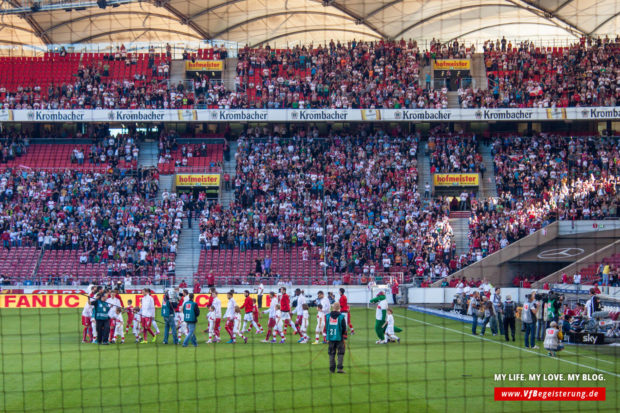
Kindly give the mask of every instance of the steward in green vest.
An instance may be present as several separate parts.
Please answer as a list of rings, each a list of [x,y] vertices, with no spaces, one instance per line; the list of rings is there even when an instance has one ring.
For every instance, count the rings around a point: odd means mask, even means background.
[[[161,316],[163,317],[165,324],[165,329],[164,333],[163,344],[168,344],[168,339],[170,332],[172,335],[174,344],[178,344],[177,330],[175,322],[175,309],[173,304],[170,300],[168,291],[164,294],[164,298],[161,310]]]
[[[345,341],[347,337],[347,327],[346,316],[340,312],[340,306],[337,302],[332,305],[332,311],[326,317],[326,328],[328,344],[329,344],[328,350],[330,365],[330,372],[332,373],[336,372],[336,366],[337,368],[337,373],[345,373],[343,369],[343,362],[345,351]],[[335,360],[336,352],[338,355],[338,360],[337,367]]]
[[[108,296],[102,292],[97,295],[95,300],[90,303],[93,305],[94,317],[96,321],[97,339],[98,344],[108,345],[110,325],[109,314],[110,309],[111,305],[106,302]]]
[[[190,342],[190,340],[194,347],[197,347],[197,342],[195,334],[196,322],[197,322],[200,311],[197,304],[194,301],[194,294],[190,292],[189,299],[183,305],[183,320],[187,325],[188,329],[188,333],[183,343],[183,347],[187,347]]]

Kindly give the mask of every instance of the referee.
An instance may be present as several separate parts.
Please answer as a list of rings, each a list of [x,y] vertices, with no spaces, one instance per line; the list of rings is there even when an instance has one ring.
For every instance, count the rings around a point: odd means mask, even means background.
[[[110,304],[106,302],[107,296],[105,292],[100,292],[97,296],[96,300],[92,302],[94,310],[94,315],[96,322],[97,338],[98,344],[108,345],[110,325],[109,315],[108,315],[110,308]]]
[[[343,362],[345,351],[345,341],[347,337],[347,325],[345,315],[340,312],[340,304],[336,302],[332,306],[332,312],[326,316],[326,322],[327,338],[329,346],[328,350],[330,366],[330,372],[332,373],[336,372],[336,368],[337,366],[337,373],[344,374],[343,366]],[[336,359],[335,361],[336,352],[338,355],[338,362],[336,366]]]

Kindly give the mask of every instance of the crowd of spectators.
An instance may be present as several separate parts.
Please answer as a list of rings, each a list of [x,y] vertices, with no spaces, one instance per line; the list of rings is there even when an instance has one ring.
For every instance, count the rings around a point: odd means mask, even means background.
[[[620,143],[616,138],[596,137],[569,137],[550,134],[540,134],[531,137],[509,136],[494,139],[492,145],[494,157],[498,197],[473,202],[470,232],[471,261],[477,260],[539,229],[556,220],[602,219],[608,217],[617,217],[618,193],[617,189],[620,164]]]
[[[239,49],[234,90],[230,90],[220,81],[201,73],[194,81],[195,93],[182,83],[169,86],[171,51],[169,46],[164,60],[155,60],[153,49],[148,53],[148,65],[145,70],[128,71],[131,75],[111,77],[111,62],[122,61],[128,68],[140,63],[139,54],[129,53],[122,46],[102,60],[80,65],[74,81],[59,85],[24,84],[8,91],[0,84],[0,97],[5,108],[22,109],[75,109],[79,108],[126,109],[156,108],[177,109],[194,107],[221,108],[370,108],[448,108],[447,88],[432,88],[430,74],[422,75],[422,68],[431,65],[433,60],[451,58],[470,59],[476,51],[473,45],[467,47],[457,40],[446,43],[433,39],[424,51],[415,40],[403,41],[352,41],[345,43],[331,41],[325,45],[273,49],[269,46]],[[489,89],[476,88],[473,84],[461,83],[458,90],[459,106],[463,108],[532,107],[617,106],[620,95],[620,71],[617,60],[620,50],[620,38],[583,39],[567,47],[541,47],[530,41],[513,44],[504,38],[485,42],[483,49]],[[202,58],[226,58],[226,48],[218,47],[205,57],[206,50],[196,54],[185,52],[183,56],[187,61]]]
[[[298,46],[284,50],[265,47],[240,49],[237,68],[236,93],[231,98],[233,107],[289,108],[447,108],[446,91],[429,90],[421,76],[422,65],[430,63],[430,53],[423,53],[415,41],[382,41],[371,42],[354,41],[343,43],[331,41],[327,46]],[[434,45],[433,56],[452,56],[451,48]]]
[[[431,132],[428,141],[428,149],[430,161],[431,173],[479,173],[483,176],[485,171],[482,157],[478,151],[478,141],[475,135],[464,134],[462,133],[453,134],[443,133],[439,130]]]
[[[484,43],[484,55],[490,89],[485,93],[477,92],[464,93],[468,107],[540,107],[617,106],[620,96],[620,69],[618,63],[620,52],[620,36],[614,39],[605,38],[585,38],[567,47],[538,47],[532,42],[526,41],[513,45],[504,38],[495,42],[489,41]]]
[[[414,270],[424,274],[444,276],[451,272],[449,264],[454,253],[451,229],[446,206],[439,200],[431,201],[424,207],[417,187],[417,147],[420,136],[367,130],[346,134],[333,134],[324,138],[318,136],[318,131],[290,133],[280,132],[276,129],[268,135],[258,130],[250,130],[239,139],[235,185],[236,203],[226,210],[218,204],[210,204],[202,210],[200,221],[200,242],[206,248],[279,248],[302,247],[309,254],[318,254],[321,262],[326,261],[329,270],[339,273],[361,273],[363,269],[372,267],[384,272]],[[326,257],[319,246],[327,242]]]
[[[0,175],[0,225],[4,248],[34,246],[47,250],[78,250],[80,264],[107,263],[109,276],[153,275],[160,278],[164,272],[169,275],[174,275],[174,259],[182,223],[184,201],[175,194],[164,192],[160,201],[156,199],[158,188],[158,173],[156,169],[139,169],[130,174],[118,173],[86,173],[68,170],[55,173],[27,169],[21,170],[8,170]]]

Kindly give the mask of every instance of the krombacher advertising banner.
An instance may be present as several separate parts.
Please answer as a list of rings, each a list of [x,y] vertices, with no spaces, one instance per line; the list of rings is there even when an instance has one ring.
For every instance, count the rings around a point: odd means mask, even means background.
[[[195,109],[180,110],[176,109],[104,110],[0,110],[0,123],[17,123],[38,122],[42,123],[67,122],[151,123],[172,122],[204,122],[208,123],[231,122],[323,122],[327,123],[340,122],[436,122],[464,121],[469,122],[519,122],[561,120],[620,120],[620,108],[612,107],[582,107],[576,108],[469,109],[277,109],[273,110],[263,109]]]

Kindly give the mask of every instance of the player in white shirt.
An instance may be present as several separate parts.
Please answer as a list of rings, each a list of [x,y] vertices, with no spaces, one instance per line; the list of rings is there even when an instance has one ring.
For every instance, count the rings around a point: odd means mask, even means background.
[[[276,337],[277,333],[279,333],[281,337],[281,339],[280,343],[283,344],[285,343],[285,335],[284,333],[282,313],[279,303],[276,307],[275,316],[275,320],[273,336],[271,343],[276,343],[277,341]]]
[[[207,315],[208,327],[208,340],[205,342],[208,344],[213,343],[213,340],[215,328],[215,321],[216,319],[215,310],[213,306],[211,306]]]
[[[309,315],[308,306],[305,302],[301,307],[302,309],[302,316],[301,321],[298,328],[299,328],[300,334],[300,339],[297,343],[302,343],[304,344],[308,342],[309,338],[307,334],[307,330],[309,325]]]
[[[274,333],[274,340],[275,336],[274,329],[276,321],[276,314],[278,303],[277,297],[274,292],[269,292],[270,302],[270,306],[268,310],[263,312],[269,314],[269,319],[267,327],[267,334],[265,340],[262,340],[262,342],[269,343],[270,342],[270,338]]]
[[[184,320],[182,309],[185,302],[189,300],[189,295],[187,290],[184,290],[182,294],[182,299],[179,304],[179,305],[175,311],[175,323],[177,327],[178,340],[181,342],[181,338],[189,333],[187,325]]]
[[[142,331],[141,326],[141,321],[140,308],[138,307],[133,308],[134,313],[134,317],[132,329],[132,332],[136,339],[136,343],[139,343],[141,340],[141,335]]]
[[[88,300],[83,310],[82,315],[82,325],[84,326],[83,333],[83,338],[82,343],[90,342],[93,341],[92,315],[92,305],[90,304],[90,300]],[[95,330],[94,330],[96,335],[96,328]]]
[[[299,330],[302,323],[304,313],[304,309],[303,307],[305,303],[306,305],[306,300],[304,294],[299,288],[295,290],[295,296],[297,301],[295,311],[296,317],[295,324],[298,330]]]
[[[115,325],[114,331],[112,333],[112,338],[109,342],[116,343],[117,336],[121,336],[121,343],[124,343],[125,337],[124,326],[124,322],[122,314],[122,310],[120,307],[116,307],[114,315]]]
[[[141,311],[140,316],[143,333],[143,339],[142,343],[145,344],[147,343],[147,333],[150,333],[153,337],[153,343],[157,339],[155,334],[151,328],[155,315],[155,308],[154,301],[152,297],[148,288],[145,288],[141,303]]]
[[[385,339],[391,341],[395,341],[400,342],[400,338],[395,335],[393,310],[388,308],[387,313],[387,319],[384,325],[384,328],[386,328],[385,335]]]
[[[239,336],[244,339],[244,343],[247,343],[247,339],[243,334],[241,331],[241,316],[240,307],[236,306],[235,306],[234,310],[233,325],[233,331],[232,342],[236,344],[236,337]]]
[[[112,342],[116,328],[117,316],[116,318],[117,309],[122,309],[122,305],[121,300],[117,297],[118,291],[116,290],[107,298],[106,302],[111,305],[108,313],[108,316],[110,320],[110,324],[109,341]]]
[[[211,288],[211,296],[213,297],[212,304],[214,308],[215,319],[214,328],[214,339],[217,343],[221,341],[220,336],[220,326],[222,313],[221,306],[221,301],[218,296],[217,292],[215,288]]]
[[[233,297],[233,292],[232,290],[227,293],[228,304],[227,302],[227,309],[224,317],[226,321],[225,329],[230,334],[230,340],[226,343],[230,344],[234,342],[233,332],[235,313],[235,309],[237,305]]]
[[[327,343],[326,339],[325,324],[325,320],[326,314],[330,313],[331,304],[329,300],[322,291],[318,291],[318,296],[319,304],[318,308],[319,310],[317,316],[317,326],[315,332],[315,342],[312,344],[319,344],[319,337],[322,333],[323,337],[323,344]]]

